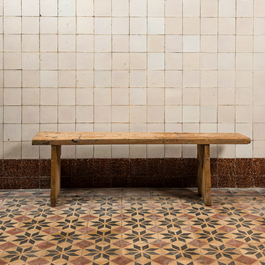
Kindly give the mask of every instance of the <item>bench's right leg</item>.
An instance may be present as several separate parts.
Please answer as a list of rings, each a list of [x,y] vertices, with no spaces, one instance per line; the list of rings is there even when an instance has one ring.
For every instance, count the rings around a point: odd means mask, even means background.
[[[61,152],[61,146],[52,145],[51,148],[51,207],[55,207],[57,199],[60,193],[61,181],[61,158],[60,160]]]
[[[198,157],[199,161],[198,176],[198,194],[203,196],[203,200],[205,205],[210,206],[211,204],[211,185],[210,164],[210,146],[206,144],[204,145],[197,145]]]

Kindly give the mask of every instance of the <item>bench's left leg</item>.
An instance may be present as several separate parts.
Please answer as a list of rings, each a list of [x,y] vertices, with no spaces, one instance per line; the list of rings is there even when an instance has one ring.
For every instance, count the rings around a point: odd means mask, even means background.
[[[199,166],[198,173],[198,191],[199,195],[202,195],[203,199],[205,205],[210,206],[211,204],[211,185],[210,164],[210,146],[208,145],[197,145],[198,151]]]
[[[198,170],[197,178],[198,182],[198,195],[201,196],[202,194],[202,178],[203,162],[204,151],[203,149],[204,145],[198,144],[197,147],[197,155],[199,163]]]
[[[51,148],[51,207],[55,207],[57,199],[60,193],[61,183],[61,158],[60,160],[61,153],[61,146],[52,145]]]

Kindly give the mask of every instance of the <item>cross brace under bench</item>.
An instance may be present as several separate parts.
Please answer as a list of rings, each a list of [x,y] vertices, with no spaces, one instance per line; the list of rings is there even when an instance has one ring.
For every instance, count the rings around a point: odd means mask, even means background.
[[[211,205],[211,186],[210,163],[210,144],[248,144],[251,142],[250,138],[238,133],[152,133],[114,132],[105,133],[101,132],[39,132],[32,140],[32,145],[51,145],[51,206],[56,207],[56,202],[60,192],[61,180],[61,145],[89,145],[134,144],[197,144],[197,153],[199,161],[198,176],[198,191],[199,195],[202,195],[204,203],[208,206]]]

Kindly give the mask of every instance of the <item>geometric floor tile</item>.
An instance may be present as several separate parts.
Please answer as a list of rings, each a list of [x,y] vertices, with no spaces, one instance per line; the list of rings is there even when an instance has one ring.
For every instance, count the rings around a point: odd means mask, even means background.
[[[258,189],[212,189],[212,206],[208,207],[203,204],[202,200],[197,194],[197,189],[134,189],[63,189],[57,203],[57,207],[50,208],[50,190],[1,190],[0,195],[0,264],[27,264],[31,265],[60,264],[79,265],[86,264],[101,265],[105,264],[120,265],[154,265],[158,264],[181,265],[265,265],[265,195]]]

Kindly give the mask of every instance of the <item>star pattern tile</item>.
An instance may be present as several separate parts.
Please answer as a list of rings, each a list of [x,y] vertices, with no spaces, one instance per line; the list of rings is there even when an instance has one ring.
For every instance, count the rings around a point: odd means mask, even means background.
[[[175,265],[265,265],[265,202],[264,189],[212,189],[212,206],[208,207],[204,205],[201,198],[197,196],[197,189],[63,189],[57,203],[56,207],[50,208],[50,190],[0,190],[0,265],[10,264],[29,265],[61,264],[78,265],[88,264],[99,265]]]

